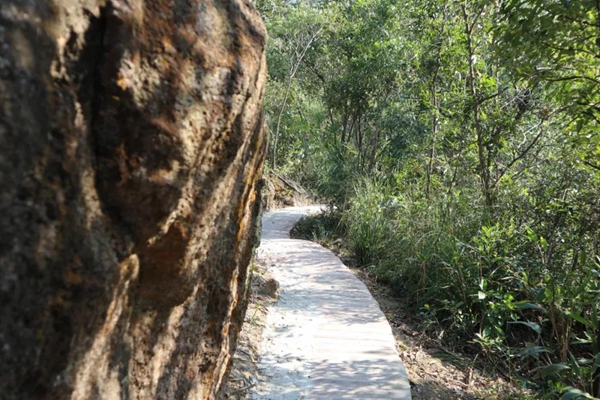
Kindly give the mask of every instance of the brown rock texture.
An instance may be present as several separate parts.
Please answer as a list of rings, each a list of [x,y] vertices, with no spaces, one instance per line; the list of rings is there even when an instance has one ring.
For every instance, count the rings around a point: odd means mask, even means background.
[[[258,208],[256,200],[266,142],[261,106],[265,81],[266,31],[251,3],[241,0],[0,0],[0,399],[215,399],[226,371],[245,310],[247,268],[252,252]]]

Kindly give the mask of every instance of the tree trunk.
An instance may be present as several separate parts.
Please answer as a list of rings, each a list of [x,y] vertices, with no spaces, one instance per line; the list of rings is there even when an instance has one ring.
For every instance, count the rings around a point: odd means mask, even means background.
[[[433,172],[433,164],[435,156],[435,151],[437,143],[438,125],[438,109],[439,111],[437,96],[437,78],[439,71],[439,63],[436,69],[432,82],[431,91],[431,96],[434,112],[432,119],[431,126],[432,132],[431,141],[431,145],[427,169],[426,184],[426,197],[429,198],[430,192],[431,180],[431,176]]]
[[[0,377],[2,399],[214,399],[225,374],[245,310],[247,268],[252,252],[255,234],[257,187],[267,146],[261,107],[266,74],[265,57],[266,33],[257,13],[249,3],[236,0],[209,1],[123,0],[2,0],[0,19],[0,205]]]
[[[294,77],[308,50],[320,33],[322,28],[319,28],[317,31],[312,33],[312,35],[302,48],[300,52],[295,52],[294,55],[296,58],[291,60],[290,72],[289,72],[285,95],[277,117],[276,128],[273,134],[272,147],[272,167],[275,171],[277,167],[277,151],[280,132],[280,127],[282,118],[289,96]]]
[[[441,55],[445,31],[446,12],[446,8],[444,7],[442,15],[442,24],[438,33],[439,37],[437,44],[436,42],[437,49],[435,63],[435,67],[430,88],[432,105],[434,111],[431,124],[432,134],[431,145],[427,169],[426,184],[426,197],[429,199],[431,183],[431,177],[433,173],[433,165],[436,151],[439,120],[439,115],[440,107],[437,94],[438,90],[438,82],[441,66]]]
[[[490,164],[488,160],[483,128],[480,119],[480,107],[477,90],[475,84],[476,76],[474,62],[474,50],[472,40],[472,31],[475,25],[477,18],[470,22],[466,8],[463,4],[462,8],[466,38],[467,39],[469,91],[472,101],[472,111],[475,130],[478,158],[478,173],[482,182],[482,189],[486,207],[491,208],[493,205],[493,199],[491,183]]]

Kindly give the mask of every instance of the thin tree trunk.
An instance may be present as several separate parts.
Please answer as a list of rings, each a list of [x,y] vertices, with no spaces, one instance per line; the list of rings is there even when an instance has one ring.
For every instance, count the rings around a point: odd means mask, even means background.
[[[429,199],[430,192],[431,180],[431,176],[433,172],[433,163],[435,155],[435,150],[437,142],[438,124],[438,110],[437,87],[437,79],[439,71],[439,64],[438,62],[436,69],[433,79],[431,91],[432,101],[434,109],[434,114],[432,120],[432,139],[427,170],[426,183],[426,195]]]
[[[286,104],[289,97],[293,76],[291,74],[287,84],[286,91],[282,105],[278,114],[275,133],[274,132],[272,155],[272,166],[273,170],[276,170],[276,165],[278,142],[279,138],[280,126],[283,112]]]
[[[493,206],[493,197],[491,192],[489,164],[486,154],[484,134],[479,115],[479,103],[477,90],[475,84],[476,77],[474,63],[474,52],[472,40],[472,32],[478,18],[476,16],[470,25],[466,7],[463,3],[461,7],[465,26],[465,32],[467,39],[469,83],[468,87],[472,100],[472,111],[477,141],[478,161],[478,171],[482,182],[483,192],[485,200],[485,205],[489,208]]]
[[[439,107],[437,93],[438,88],[437,83],[441,66],[441,53],[443,36],[445,29],[446,8],[444,8],[442,15],[442,25],[439,32],[440,41],[437,44],[437,54],[435,71],[432,79],[431,92],[432,103],[434,110],[434,114],[432,118],[432,139],[426,175],[426,197],[429,199],[431,182],[431,176],[433,172],[433,164],[435,156],[435,151],[437,143],[438,126],[439,118]]]
[[[375,165],[377,156],[377,152],[379,144],[381,132],[381,123],[383,119],[383,113],[381,113],[378,120],[376,124],[376,128],[373,147],[369,161],[368,167],[368,171],[371,172]],[[388,106],[387,105],[394,92],[393,87],[387,94],[385,98],[384,106]]]
[[[285,109],[293,81],[296,73],[308,49],[316,39],[323,28],[320,28],[314,33],[299,54],[296,52],[297,59],[292,63],[287,83],[285,96],[278,114],[275,132],[273,136],[272,161],[272,167],[275,171],[277,164],[277,151],[280,132],[280,128],[282,116]]]
[[[346,136],[348,124],[349,115],[347,111],[347,107],[345,104],[344,109],[343,121],[342,125],[341,142],[343,145],[346,141]]]

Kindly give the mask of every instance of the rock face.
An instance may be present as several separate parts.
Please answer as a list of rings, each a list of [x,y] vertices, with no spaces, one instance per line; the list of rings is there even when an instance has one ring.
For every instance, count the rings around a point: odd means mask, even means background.
[[[264,53],[267,33],[251,3],[240,0],[0,0],[0,399],[214,399],[226,370],[245,307],[247,267],[252,251],[257,209],[257,191],[266,145],[261,106],[266,72]]]

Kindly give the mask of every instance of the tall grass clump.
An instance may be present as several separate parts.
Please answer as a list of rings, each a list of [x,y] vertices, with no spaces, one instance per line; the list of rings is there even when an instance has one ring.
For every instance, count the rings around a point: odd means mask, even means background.
[[[457,317],[455,310],[469,304],[472,285],[476,287],[480,271],[471,258],[473,249],[469,243],[480,227],[481,222],[480,211],[452,193],[443,194],[442,199],[435,198],[427,199],[408,184],[400,190],[390,183],[365,178],[354,186],[354,194],[342,219],[346,228],[348,243],[361,264],[368,266],[377,274],[378,278],[392,286],[416,307],[428,305],[434,303],[447,307],[448,318]],[[466,321],[460,321],[461,327]]]
[[[396,239],[396,232],[392,217],[396,205],[389,189],[382,184],[368,178],[363,178],[353,185],[353,194],[343,215],[341,222],[346,228],[348,245],[356,258],[362,265],[377,264],[390,257],[390,251],[393,247]]]

